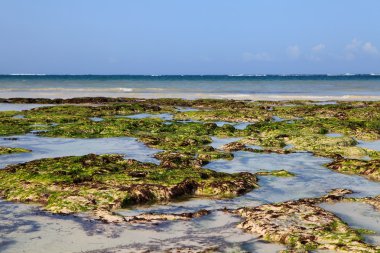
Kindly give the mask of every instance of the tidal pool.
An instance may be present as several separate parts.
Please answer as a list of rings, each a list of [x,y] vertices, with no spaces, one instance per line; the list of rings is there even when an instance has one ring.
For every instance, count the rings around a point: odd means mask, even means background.
[[[215,137],[211,137],[212,141],[213,142],[209,145],[216,149],[218,149],[222,147],[224,145],[233,142],[239,141],[242,138],[234,138],[236,137],[228,138],[223,138]]]
[[[48,106],[52,106],[54,105],[46,104],[18,104],[4,103],[0,103],[0,111],[16,111],[29,110],[35,108]]]
[[[189,112],[196,111],[200,111],[200,110],[196,108],[186,107],[176,107],[176,110],[179,112]]]
[[[233,252],[239,250],[245,250],[249,252],[277,252],[285,248],[281,245],[265,242],[253,235],[247,234],[235,227],[241,219],[222,212],[215,212],[206,216],[188,221],[165,222],[158,225],[149,224],[145,225],[141,224],[130,225],[126,224],[117,225],[113,224],[105,224],[87,219],[84,215],[78,217],[70,216],[53,215],[42,212],[35,206],[9,203],[0,201],[0,225],[2,232],[0,239],[0,251],[4,253],[24,252],[33,253],[50,253],[53,248],[56,253],[71,252],[106,253],[121,252],[161,252],[175,248],[190,248],[194,250],[203,250],[218,247],[220,252]]]
[[[244,130],[248,125],[253,124],[255,123],[251,122],[238,122],[240,123],[233,122],[219,121],[215,121],[217,122],[212,122],[214,123],[219,127],[223,127],[223,126],[228,124],[233,126],[236,129],[240,130]]]
[[[161,150],[150,148],[139,142],[134,138],[125,137],[115,138],[96,138],[90,139],[68,138],[52,138],[42,137],[31,134],[26,135],[16,136],[12,136],[4,138],[0,138],[0,146],[15,147],[22,147],[33,151],[29,153],[18,153],[2,155],[0,161],[0,168],[4,168],[6,165],[11,164],[21,163],[43,158],[49,158],[67,156],[78,156],[91,153],[100,154],[108,153],[109,154],[124,154],[126,158],[135,159],[144,162],[151,162],[158,163],[159,161],[152,156]],[[15,138],[15,140],[9,140],[9,138]]]
[[[367,242],[378,245],[380,244],[380,212],[376,210],[370,205],[365,203],[357,202],[340,202],[336,203],[324,203],[319,206],[335,214],[348,224],[350,226],[357,229],[367,229],[376,233],[364,235]]]
[[[367,142],[363,141],[360,141],[358,145],[360,147],[374,150],[379,151],[380,151],[380,140],[375,140],[377,141],[371,141]]]
[[[99,122],[104,121],[104,119],[100,117],[90,117],[89,119],[94,122]]]
[[[343,137],[343,135],[338,133],[327,133],[329,134],[325,134],[325,136],[335,138]]]
[[[309,153],[275,154],[255,153],[242,151],[234,152],[234,160],[217,160],[211,162],[204,167],[215,170],[230,173],[243,172],[250,172],[254,173],[263,170],[286,170],[296,175],[292,177],[259,176],[259,182],[260,187],[250,192],[238,197],[231,199],[214,200],[212,199],[195,199],[185,202],[172,203],[164,205],[157,205],[142,207],[138,210],[128,211],[126,210],[121,213],[124,215],[134,215],[138,213],[149,212],[172,212],[176,213],[194,211],[201,209],[208,209],[213,210],[225,208],[236,208],[244,206],[255,206],[266,203],[271,203],[310,197],[319,197],[336,188],[344,188],[354,190],[353,196],[362,197],[380,195],[380,183],[372,181],[360,176],[343,174],[332,171],[322,165],[331,161],[326,158],[316,157]],[[225,143],[233,141],[232,138],[222,139],[212,138],[217,141],[214,145],[221,140]],[[220,142],[218,146],[223,145]]]
[[[146,113],[142,113],[138,114],[123,116],[118,116],[116,117],[121,117],[135,119],[153,118],[158,118],[164,120],[171,120],[173,119],[173,115],[169,113],[154,114]]]

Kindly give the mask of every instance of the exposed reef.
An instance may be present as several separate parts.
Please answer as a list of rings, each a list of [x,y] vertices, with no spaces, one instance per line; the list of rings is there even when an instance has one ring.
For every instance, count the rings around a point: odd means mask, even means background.
[[[232,174],[217,172],[207,169],[179,165],[172,168],[164,167],[149,163],[142,163],[135,160],[125,160],[121,155],[98,155],[90,154],[85,156],[73,157],[49,158],[16,165],[11,165],[0,171],[0,196],[8,200],[13,201],[40,203],[47,210],[54,213],[71,213],[95,210],[112,210],[142,204],[170,201],[176,199],[191,197],[209,197],[226,198],[243,194],[257,187],[257,179],[255,175],[248,173],[242,173]]]
[[[331,163],[327,164],[327,167],[331,169],[336,170],[343,173],[354,174],[362,175],[368,178],[373,180],[380,181],[380,161],[379,159],[373,160],[369,160],[349,159],[341,157],[337,157],[337,159]]]
[[[261,235],[265,240],[282,243],[289,247],[289,252],[307,252],[318,249],[321,250],[332,250],[340,252],[380,252],[380,248],[366,243],[357,230],[351,228],[339,218],[333,214],[317,206],[318,203],[324,202],[341,200],[345,194],[351,191],[338,189],[320,198],[308,199],[303,199],[275,204],[268,204],[251,208],[241,208],[232,212],[244,217],[244,221],[238,226],[248,232]]]
[[[22,111],[23,118],[16,117],[20,112],[0,112],[0,136],[13,135],[33,132],[42,136],[84,138],[129,136],[137,138],[149,146],[167,151],[169,153],[175,152],[187,157],[196,157],[198,165],[204,164],[211,160],[220,158],[231,159],[235,151],[247,151],[263,153],[276,153],[285,154],[293,152],[307,151],[319,156],[327,157],[337,160],[341,157],[349,159],[359,159],[365,157],[375,160],[380,158],[380,152],[360,147],[357,140],[380,140],[380,102],[338,102],[334,104],[316,104],[311,101],[259,101],[255,102],[245,101],[206,99],[193,100],[167,99],[100,98],[83,98],[67,99],[32,99],[22,98],[0,99],[4,103],[32,103],[53,104],[57,105]],[[226,137],[240,137],[241,141],[226,145],[219,149],[210,148],[211,136]],[[127,118],[118,116],[130,116],[142,113],[159,114],[170,113],[175,118],[168,121],[157,118]],[[351,169],[351,173],[368,176],[378,181],[379,166],[371,166],[371,172],[360,169]],[[244,129],[237,129],[231,124],[217,125],[218,121],[237,122],[253,122]],[[176,109],[180,107],[192,107],[198,110],[183,111]],[[93,121],[93,117],[100,117],[102,121]],[[263,147],[259,149],[250,147],[250,145]],[[174,165],[173,161],[167,160],[167,164]],[[337,133],[334,137],[328,133]]]

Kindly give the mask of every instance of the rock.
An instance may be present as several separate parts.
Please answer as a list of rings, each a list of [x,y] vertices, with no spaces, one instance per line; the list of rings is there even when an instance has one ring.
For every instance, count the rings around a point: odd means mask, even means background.
[[[343,189],[337,189],[319,198],[311,199],[303,199],[295,201],[290,201],[277,204],[267,204],[252,208],[244,208],[238,209],[232,212],[241,215],[245,220],[237,226],[248,232],[261,235],[265,240],[282,243],[288,246],[292,252],[304,252],[315,249],[322,249],[335,250],[339,252],[378,252],[379,248],[366,244],[356,230],[350,228],[335,215],[317,206],[320,202],[340,199],[346,194],[351,193],[351,191]]]
[[[211,212],[203,209],[193,213],[169,214],[151,213],[149,213],[128,217],[124,217],[126,222],[139,223],[153,222],[162,221],[166,221],[185,220],[189,220],[194,218],[198,218],[209,214]]]
[[[343,173],[352,174],[358,174],[366,177],[373,180],[380,181],[380,159],[367,160],[351,159],[340,157],[338,155],[334,161],[326,165],[329,168]]]
[[[246,148],[245,144],[238,142],[231,142],[226,144],[219,148],[225,151],[231,152],[243,150]]]
[[[92,211],[91,216],[98,220],[100,220],[106,223],[120,223],[125,221],[125,218],[122,216],[106,210],[97,210],[93,212]]]

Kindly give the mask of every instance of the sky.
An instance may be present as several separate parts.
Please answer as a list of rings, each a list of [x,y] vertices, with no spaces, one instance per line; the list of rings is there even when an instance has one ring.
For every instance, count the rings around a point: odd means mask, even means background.
[[[380,0],[237,0],[99,0],[0,0],[0,74],[18,73],[71,74],[305,74],[380,73]]]

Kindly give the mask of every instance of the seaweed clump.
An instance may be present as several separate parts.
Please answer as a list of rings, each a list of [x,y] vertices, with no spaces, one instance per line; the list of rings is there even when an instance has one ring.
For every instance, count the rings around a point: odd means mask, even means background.
[[[90,155],[42,159],[16,165],[11,165],[0,171],[0,195],[7,200],[25,202],[40,203],[49,211],[55,213],[71,213],[95,210],[111,210],[129,207],[135,205],[169,201],[191,197],[213,197],[218,198],[233,197],[247,192],[257,187],[257,179],[255,175],[247,173],[228,174],[186,165],[167,168],[151,163],[144,163],[133,160],[125,160],[121,155],[102,155],[88,154]]]

